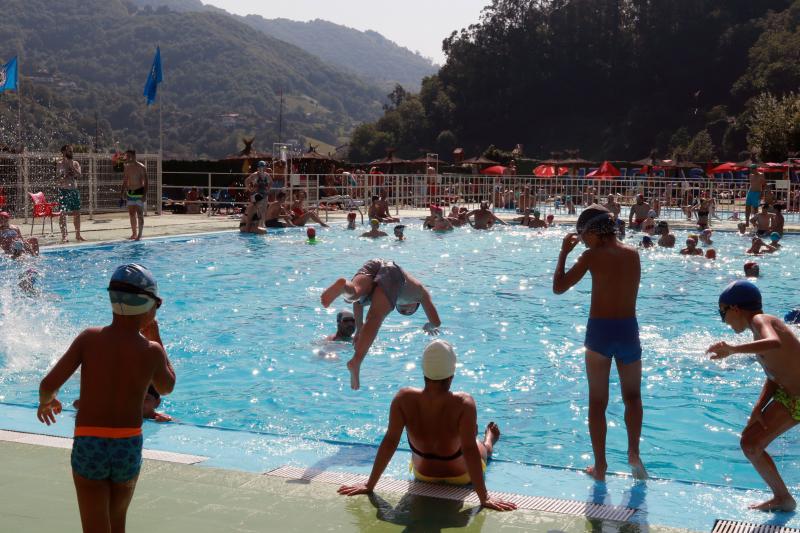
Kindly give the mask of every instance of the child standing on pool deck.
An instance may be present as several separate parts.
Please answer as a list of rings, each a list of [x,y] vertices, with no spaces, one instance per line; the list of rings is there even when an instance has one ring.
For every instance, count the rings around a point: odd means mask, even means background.
[[[142,407],[148,387],[151,383],[160,394],[168,394],[174,389],[175,373],[162,346],[144,337],[140,332],[147,327],[154,336],[158,335],[155,323],[156,309],[161,305],[156,282],[149,270],[135,263],[116,268],[108,288],[113,314],[112,324],[101,328],[88,328],[78,335],[66,352],[42,381],[40,387],[40,400],[37,417],[49,426],[63,407],[56,396],[58,390],[80,366],[81,372],[80,394],[81,402],[77,412],[71,462],[82,525],[85,532],[120,532],[125,530],[126,513],[133,495],[142,461]]]
[[[606,439],[607,427],[605,413],[608,402],[609,379],[612,357],[616,359],[625,411],[624,415],[628,436],[628,459],[634,478],[643,479],[648,476],[640,458],[639,445],[643,416],[641,397],[641,349],[636,311],[636,305],[641,271],[639,255],[635,248],[625,245],[616,238],[616,227],[613,215],[607,208],[596,204],[588,207],[579,216],[576,226],[577,233],[568,233],[564,239],[554,274],[553,291],[561,295],[581,280],[588,270],[592,278],[591,304],[585,339],[585,360],[589,389],[589,429],[595,463],[585,471],[599,481],[603,481],[607,470],[606,453]],[[568,255],[582,239],[587,249],[566,273],[565,264]]]
[[[800,423],[800,341],[780,318],[762,313],[762,299],[759,289],[751,282],[740,280],[732,283],[719,296],[719,310],[722,320],[738,334],[749,328],[755,338],[753,342],[737,345],[731,345],[723,341],[714,344],[708,348],[712,359],[722,359],[736,353],[755,354],[767,377],[747,424],[742,432],[740,444],[744,453],[773,492],[773,498],[758,504],[750,505],[751,509],[766,511],[793,511],[796,505],[766,448],[779,436]]]

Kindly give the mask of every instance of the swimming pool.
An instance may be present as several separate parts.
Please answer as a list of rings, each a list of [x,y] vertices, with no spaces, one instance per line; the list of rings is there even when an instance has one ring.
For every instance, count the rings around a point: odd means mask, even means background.
[[[588,278],[562,297],[551,294],[551,275],[565,229],[541,231],[510,227],[483,233],[462,229],[443,236],[408,227],[407,242],[363,240],[339,227],[319,232],[319,245],[307,246],[304,231],[288,230],[258,237],[230,233],[49,251],[35,262],[43,274],[44,295],[40,301],[20,300],[12,289],[21,265],[5,262],[0,269],[0,402],[35,404],[39,379],[81,328],[106,322],[110,317],[105,286],[116,265],[138,261],[155,271],[165,302],[159,313],[163,337],[179,378],[175,393],[164,400],[163,408],[178,419],[196,424],[358,443],[378,443],[386,426],[389,402],[398,387],[423,383],[418,360],[429,337],[420,330],[424,315],[389,317],[362,368],[362,391],[351,391],[344,363],[351,355],[347,346],[322,343],[322,338],[335,330],[335,309],[321,309],[318,295],[335,277],[352,275],[368,258],[392,258],[429,287],[443,321],[442,336],[455,344],[461,361],[453,386],[476,396],[481,426],[495,419],[504,432],[496,456],[503,459],[578,468],[591,461],[582,344],[591,286]],[[703,351],[714,339],[736,337],[719,319],[715,303],[720,289],[740,275],[747,241],[731,233],[715,234],[718,261],[680,257],[676,250],[643,250],[639,318],[642,329],[644,423],[641,454],[652,476],[760,488],[765,486],[739,450],[738,435],[763,384],[763,373],[752,359],[739,355],[722,362],[709,362]],[[798,247],[790,235],[779,255],[759,257],[766,311],[781,315],[796,304]],[[625,470],[625,432],[617,380],[612,372],[608,443],[610,470]],[[795,430],[772,446],[780,469],[791,486],[800,483],[799,433]],[[77,397],[77,379],[72,379],[59,394],[65,403]],[[677,232],[679,244],[687,232]]]

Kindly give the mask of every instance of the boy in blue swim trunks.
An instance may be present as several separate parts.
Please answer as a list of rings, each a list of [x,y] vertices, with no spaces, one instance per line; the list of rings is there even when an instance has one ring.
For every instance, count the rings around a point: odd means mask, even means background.
[[[595,204],[586,208],[579,217],[576,226],[577,232],[567,234],[563,241],[553,280],[553,289],[556,294],[562,294],[579,282],[588,271],[592,275],[592,288],[591,305],[585,340],[585,360],[589,389],[589,429],[595,463],[585,471],[599,481],[604,481],[607,468],[605,450],[607,427],[605,413],[608,402],[609,376],[613,357],[616,361],[625,409],[625,420],[628,436],[628,460],[635,478],[643,479],[648,476],[640,458],[639,445],[643,415],[641,396],[641,349],[636,311],[636,305],[641,272],[639,256],[635,248],[625,245],[617,239],[614,216],[606,207]],[[568,255],[582,239],[587,249],[566,273],[565,264]]]
[[[750,224],[751,214],[756,215],[758,211],[762,193],[766,185],[766,180],[763,173],[759,172],[756,164],[751,164],[750,167],[749,188],[746,196],[745,207],[745,224]]]
[[[53,424],[63,408],[56,396],[58,390],[76,370],[81,369],[80,404],[77,414],[71,461],[82,525],[84,532],[109,531],[124,531],[127,510],[133,495],[142,460],[142,407],[149,384],[160,394],[169,394],[175,385],[175,374],[163,348],[159,343],[148,340],[141,332],[150,330],[149,335],[158,338],[155,314],[162,301],[157,295],[157,285],[150,271],[140,265],[130,264],[119,267],[112,276],[108,289],[113,312],[112,324],[101,328],[88,328],[78,335],[66,352],[41,382],[37,418],[48,425]]]
[[[723,341],[714,344],[708,348],[712,359],[722,359],[736,353],[755,354],[767,377],[760,395],[753,408],[748,422],[741,435],[740,445],[745,455],[773,492],[773,498],[758,504],[750,505],[751,509],[766,511],[794,511],[796,504],[766,449],[778,437],[800,423],[800,342],[791,330],[780,318],[763,313],[761,293],[757,287],[749,281],[740,280],[729,284],[719,297],[719,310],[722,320],[738,334],[748,329],[753,333],[753,342],[733,346]]]

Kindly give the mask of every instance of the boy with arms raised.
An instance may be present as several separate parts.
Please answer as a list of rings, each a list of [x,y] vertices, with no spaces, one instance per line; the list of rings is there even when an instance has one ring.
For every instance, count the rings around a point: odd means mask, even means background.
[[[708,348],[712,359],[722,359],[736,353],[755,354],[767,377],[747,424],[742,432],[740,444],[744,453],[773,492],[773,498],[758,504],[750,505],[751,509],[766,511],[793,511],[796,505],[766,448],[779,436],[800,423],[800,343],[788,326],[779,318],[762,313],[762,299],[759,289],[751,282],[740,280],[731,283],[719,296],[719,310],[722,320],[738,334],[748,329],[753,333],[754,342],[737,345],[731,345],[723,341],[714,344]]]
[[[604,481],[607,469],[605,450],[607,427],[605,413],[608,402],[609,375],[613,356],[619,374],[625,411],[625,420],[628,436],[628,460],[635,478],[643,479],[648,476],[639,455],[639,444],[643,415],[641,396],[641,349],[636,311],[636,306],[641,270],[638,252],[617,240],[614,216],[607,208],[596,204],[588,207],[580,214],[576,225],[577,233],[568,233],[564,239],[553,279],[553,292],[562,294],[579,282],[588,271],[592,278],[592,291],[590,313],[586,331],[585,344],[586,352],[585,359],[589,390],[589,429],[595,463],[585,471],[599,481]],[[566,273],[565,264],[568,255],[582,239],[587,249]]]
[[[119,267],[114,273],[108,288],[114,318],[109,326],[84,330],[42,381],[40,387],[40,402],[37,414],[40,421],[50,426],[62,407],[56,396],[58,390],[80,366],[81,371],[80,404],[77,414],[71,462],[82,524],[84,532],[121,532],[125,530],[126,513],[133,495],[142,460],[142,407],[150,383],[161,394],[169,394],[174,388],[175,374],[163,348],[158,342],[150,341],[142,333],[142,329],[152,338],[158,338],[155,314],[162,301],[157,295],[157,285],[149,270],[139,265],[131,264]]]

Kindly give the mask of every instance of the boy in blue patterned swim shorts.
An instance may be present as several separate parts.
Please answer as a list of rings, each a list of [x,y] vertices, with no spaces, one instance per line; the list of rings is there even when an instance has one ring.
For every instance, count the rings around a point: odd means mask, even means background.
[[[162,346],[143,337],[142,330],[151,338],[158,338],[158,327],[155,321],[156,309],[161,305],[156,282],[148,269],[136,264],[120,266],[113,274],[108,290],[113,312],[113,321],[108,327],[85,329],[73,342],[66,352],[42,381],[40,387],[40,400],[37,417],[49,426],[63,407],[56,396],[58,390],[80,366],[81,371],[80,402],[77,413],[71,462],[82,524],[84,532],[109,531],[124,531],[127,509],[133,495],[142,460],[142,407],[146,392],[151,383],[160,394],[169,394],[175,386],[175,374]]]
[[[607,468],[605,450],[607,427],[605,413],[608,402],[609,378],[612,358],[616,359],[625,410],[625,420],[628,436],[628,459],[634,478],[643,479],[648,476],[639,455],[639,444],[643,415],[641,396],[641,349],[636,309],[641,267],[637,250],[622,243],[616,238],[616,226],[613,214],[605,207],[595,204],[586,208],[577,219],[576,233],[568,233],[564,239],[554,274],[553,289],[556,294],[562,294],[581,280],[588,271],[592,278],[592,291],[590,312],[586,330],[585,345],[586,351],[585,360],[589,389],[589,429],[595,463],[585,471],[599,481],[604,481]],[[565,272],[566,258],[581,239],[587,248],[569,270]]]
[[[754,504],[749,508],[764,511],[793,511],[797,505],[766,449],[776,438],[800,423],[800,343],[794,333],[780,318],[763,313],[761,293],[757,287],[749,281],[740,280],[729,284],[719,297],[719,310],[721,319],[737,333],[750,329],[754,338],[753,342],[737,345],[731,345],[724,341],[716,343],[708,348],[712,359],[722,359],[736,353],[755,354],[767,377],[747,424],[742,432],[740,445],[744,453],[773,492],[773,498],[759,504]]]

